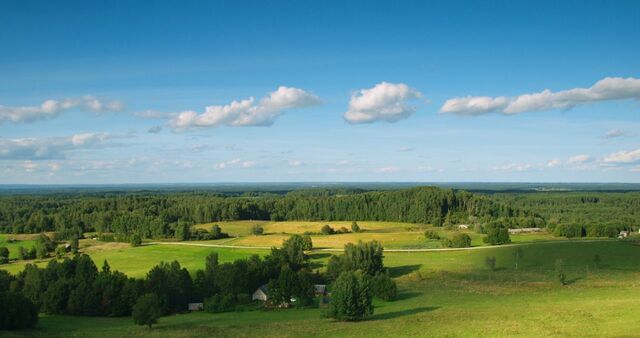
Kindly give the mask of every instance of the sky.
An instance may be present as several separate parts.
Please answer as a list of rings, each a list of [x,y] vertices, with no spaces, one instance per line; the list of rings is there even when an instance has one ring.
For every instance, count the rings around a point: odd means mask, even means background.
[[[412,1],[0,1],[0,184],[96,184],[129,183],[411,181],[420,182],[640,182],[640,1],[450,1],[436,2]]]

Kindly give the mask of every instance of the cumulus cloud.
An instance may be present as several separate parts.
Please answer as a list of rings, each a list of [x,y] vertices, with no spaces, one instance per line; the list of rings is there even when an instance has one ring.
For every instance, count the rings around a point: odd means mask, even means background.
[[[194,111],[185,111],[180,113],[169,121],[169,125],[175,130],[185,130],[196,127],[214,127],[222,125],[231,126],[269,126],[273,124],[277,118],[285,111],[291,109],[304,108],[319,105],[321,102],[318,97],[301,89],[281,86],[276,91],[272,92],[257,102],[253,97],[239,101],[234,101],[226,105],[216,105],[206,107],[204,113],[198,113]]]
[[[578,165],[586,163],[592,160],[591,156],[583,154],[578,155],[574,156],[573,156],[568,159],[567,163],[571,165]]]
[[[557,109],[569,109],[581,105],[603,101],[630,99],[640,99],[640,79],[615,77],[608,77],[598,81],[589,88],[575,88],[557,92],[553,92],[547,89],[536,93],[523,94],[515,97],[507,97],[503,96],[497,97],[475,96],[460,97],[447,100],[441,108],[440,112],[461,115],[477,115],[496,112],[511,115],[525,112],[542,111]]]
[[[382,82],[369,89],[361,89],[352,95],[349,104],[349,110],[343,115],[346,121],[353,124],[370,123],[378,121],[395,122],[399,120],[407,118],[415,112],[416,108],[408,105],[407,101],[414,99],[422,98],[422,94],[416,90],[402,83],[397,84]]]
[[[257,162],[247,160],[243,161],[243,160],[239,158],[234,159],[222,162],[220,162],[214,165],[214,169],[221,170],[231,168],[250,168],[255,166]]]
[[[610,139],[612,138],[616,138],[624,136],[626,136],[627,133],[622,130],[618,129],[610,129],[604,136],[604,138]]]
[[[123,135],[104,133],[82,133],[66,137],[34,138],[0,139],[0,159],[36,160],[55,159],[61,159],[65,157],[65,153],[73,150],[101,146],[108,140],[129,137],[132,135]]]
[[[616,165],[617,164],[628,164],[633,163],[640,162],[640,148],[635,150],[627,151],[621,151],[613,153],[608,155],[603,158],[603,163]]]
[[[92,96],[84,96],[79,98],[69,98],[61,100],[47,100],[36,106],[23,106],[13,107],[0,105],[0,124],[6,121],[17,123],[24,123],[33,122],[39,120],[48,119],[56,117],[63,112],[76,109],[79,110],[97,112],[109,112],[120,111],[125,107],[121,101],[113,100],[101,100]]]
[[[556,158],[557,159],[553,159],[548,162],[547,162],[546,166],[550,168],[553,168],[558,166],[562,164],[561,160]]]

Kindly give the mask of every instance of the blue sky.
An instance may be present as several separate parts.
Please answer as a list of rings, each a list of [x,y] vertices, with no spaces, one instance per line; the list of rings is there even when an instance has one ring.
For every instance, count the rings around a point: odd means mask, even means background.
[[[0,183],[122,183],[306,181],[459,181],[640,182],[640,2],[632,1],[441,2],[309,1],[150,1],[1,1],[0,14]]]

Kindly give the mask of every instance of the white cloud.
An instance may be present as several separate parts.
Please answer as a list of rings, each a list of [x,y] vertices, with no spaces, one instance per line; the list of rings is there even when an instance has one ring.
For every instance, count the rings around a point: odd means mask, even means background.
[[[246,160],[244,161],[239,158],[234,159],[222,162],[220,162],[214,165],[214,169],[221,170],[231,168],[250,168],[254,167],[257,163],[254,161]]]
[[[561,165],[561,160],[556,158],[557,159],[553,159],[548,162],[547,162],[546,166],[550,168],[553,168],[558,166]]]
[[[113,100],[101,100],[92,96],[84,96],[79,98],[71,98],[60,100],[47,100],[43,102],[38,106],[26,106],[12,107],[0,105],[0,124],[6,121],[17,123],[25,123],[39,120],[48,119],[56,117],[63,112],[76,109],[80,110],[96,112],[107,112],[120,111],[125,107],[121,101]]]
[[[298,167],[303,165],[304,163],[302,161],[298,160],[291,160],[288,162],[289,166],[294,167]]]
[[[406,104],[409,100],[421,98],[423,94],[402,83],[394,84],[392,83],[382,82],[369,89],[362,89],[352,95],[349,104],[349,110],[343,115],[346,121],[353,124],[370,123],[378,121],[395,122],[408,117],[414,113],[416,109]]]
[[[621,151],[610,154],[604,157],[603,162],[606,164],[624,164],[635,163],[640,161],[640,147],[639,149],[628,151]]]
[[[395,173],[399,171],[399,169],[395,167],[383,167],[375,170],[376,173],[381,173],[386,174],[391,173]]]
[[[573,156],[568,159],[567,163],[571,165],[580,165],[591,161],[592,160],[591,156],[583,154],[578,155],[574,156]]]
[[[38,167],[39,166],[35,163],[31,161],[24,161],[22,166],[25,171],[31,173],[29,172],[34,172]]]
[[[538,166],[532,164],[526,163],[512,163],[507,165],[497,166],[492,168],[493,171],[519,171],[517,172],[532,170],[530,169],[534,169]]]
[[[222,125],[231,126],[269,126],[273,124],[278,116],[282,114],[285,110],[315,106],[321,103],[320,98],[301,89],[281,86],[275,91],[263,98],[257,103],[253,97],[239,101],[234,101],[227,105],[216,105],[206,107],[204,112],[200,114],[194,111],[185,111],[180,113],[169,122],[170,126],[175,130],[181,131],[196,127],[213,127]]]
[[[0,139],[0,159],[39,160],[64,158],[66,152],[78,149],[102,146],[109,140],[113,139],[131,137],[131,135],[120,135],[105,133],[82,133],[66,137],[34,138]]]
[[[618,129],[610,129],[603,137],[608,139],[621,137],[627,135],[627,133],[622,130]]]
[[[522,94],[516,97],[499,97],[471,96],[454,98],[446,101],[439,111],[443,113],[448,113],[460,115],[476,115],[497,112],[509,115],[535,111],[543,111],[555,109],[568,109],[580,105],[602,101],[630,99],[640,99],[640,79],[631,78],[607,77],[597,82],[589,88],[575,88],[557,92],[553,92],[547,89],[537,93]]]

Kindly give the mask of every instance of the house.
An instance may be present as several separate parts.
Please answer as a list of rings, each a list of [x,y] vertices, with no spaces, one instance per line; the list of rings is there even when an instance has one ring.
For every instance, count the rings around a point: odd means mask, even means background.
[[[458,228],[461,229],[468,229],[469,227],[469,225],[465,224],[462,224],[458,225]]]
[[[265,284],[261,286],[252,294],[252,300],[254,300],[267,301],[268,299],[268,294],[267,296],[268,290],[267,285]]]
[[[629,236],[629,231],[620,231],[619,235],[618,236],[619,239],[621,239],[625,238]]]
[[[315,284],[314,287],[314,292],[316,296],[323,296],[327,294],[327,290],[326,285],[322,284]]]
[[[188,311],[201,311],[205,308],[204,307],[203,303],[188,303]]]

